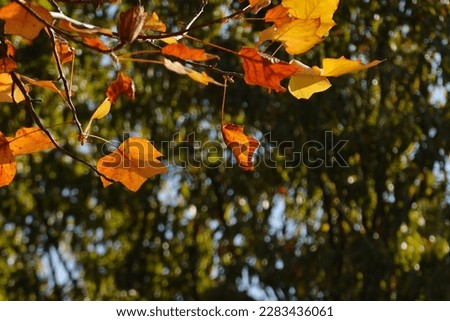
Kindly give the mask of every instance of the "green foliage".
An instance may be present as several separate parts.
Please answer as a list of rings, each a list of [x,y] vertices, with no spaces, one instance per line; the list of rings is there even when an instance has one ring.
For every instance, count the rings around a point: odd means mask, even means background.
[[[229,89],[225,118],[239,123],[245,118],[247,131],[253,135],[271,134],[271,141],[293,141],[295,149],[278,150],[277,167],[255,166],[255,172],[243,172],[238,168],[168,165],[169,173],[151,179],[135,194],[115,185],[103,190],[100,180],[84,166],[57,152],[23,156],[18,161],[18,177],[6,188],[0,188],[0,299],[19,300],[52,299],[133,300],[254,299],[407,300],[411,299],[450,300],[450,229],[449,144],[450,113],[447,97],[440,101],[433,95],[444,85],[448,92],[450,68],[448,49],[448,5],[429,1],[353,1],[342,1],[335,17],[338,25],[308,59],[343,54],[360,59],[387,59],[381,66],[363,73],[332,80],[333,88],[306,101],[247,86],[239,78]],[[222,88],[203,87],[157,66],[135,64],[124,69],[135,79],[137,96],[134,102],[122,100],[112,107],[111,115],[93,124],[92,133],[120,141],[125,131],[151,139],[163,154],[192,161],[194,146],[189,141],[191,132],[202,144],[218,136]],[[102,55],[92,53],[79,56],[74,81],[78,86],[74,100],[80,114],[86,119],[101,101],[107,84],[113,77],[110,65],[102,65]],[[315,140],[323,143],[326,131],[332,131],[335,140],[349,140],[340,153],[349,166],[287,168],[282,161],[293,157],[305,142]],[[20,57],[27,74],[55,76],[47,48],[37,40]],[[153,1],[154,10],[177,21],[185,21],[198,9],[200,1],[186,1],[180,6],[174,1]],[[71,115],[54,111],[65,109],[53,95],[44,90],[35,94],[45,102],[37,106],[37,113],[52,125],[71,119]],[[210,39],[218,44],[245,43],[252,33],[232,25],[225,35],[218,27],[199,31],[192,36]],[[21,126],[27,118],[25,111],[3,105],[0,127],[12,131]],[[67,10],[75,18],[95,12],[97,21],[108,20],[107,10],[87,6],[82,9]],[[95,142],[76,150],[92,162],[102,155],[102,143]],[[77,139],[76,127],[57,126],[52,129],[56,137],[67,137],[68,141]],[[219,61],[221,66],[239,66],[232,56],[229,61]],[[176,148],[158,143],[173,140]],[[209,6],[222,6],[224,2],[210,1]],[[267,141],[263,140],[262,151],[268,151]]]

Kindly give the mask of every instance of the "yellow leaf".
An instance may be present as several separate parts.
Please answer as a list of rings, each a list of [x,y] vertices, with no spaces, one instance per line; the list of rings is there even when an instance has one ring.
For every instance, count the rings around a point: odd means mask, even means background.
[[[205,73],[205,72],[200,73],[194,70],[184,66],[181,63],[177,62],[173,62],[170,60],[164,57],[163,62],[165,67],[170,70],[181,75],[187,75],[192,79],[196,81],[205,85],[212,83],[217,85],[222,86],[222,84],[216,81]]]
[[[161,21],[160,20],[158,16],[154,11],[151,15],[147,15],[143,28],[143,30],[155,31],[162,32],[166,32],[166,25]]]
[[[322,62],[323,68],[321,75],[328,77],[337,77],[347,73],[351,73],[357,71],[363,70],[377,65],[383,61],[375,60],[369,63],[364,65],[361,61],[357,60],[351,60],[344,57],[337,58],[339,59],[333,58],[325,58]]]
[[[4,30],[6,34],[12,34],[21,36],[31,41],[37,37],[42,29],[45,25],[38,20],[19,4],[14,2],[0,8],[0,19],[4,20],[5,22]],[[53,20],[48,10],[40,6],[33,5],[26,3],[26,6],[30,7],[35,12],[44,20],[50,24]]]
[[[84,131],[84,135],[87,136],[89,133],[92,122],[95,119],[100,119],[106,116],[110,111],[111,106],[111,102],[109,98],[105,98],[105,99],[96,110],[91,117],[90,121],[89,122]]]
[[[337,8],[340,0],[283,0],[282,3],[283,6],[289,9],[289,13],[293,16],[299,19],[320,19],[320,26],[317,31],[317,35],[321,37],[329,32],[328,31],[336,24],[333,20],[333,15]]]
[[[288,87],[291,94],[298,99],[308,99],[315,93],[324,91],[331,87],[329,80],[325,77],[321,75],[321,70],[317,67],[310,67],[296,60],[292,60],[291,63],[301,68],[301,71],[292,76],[290,79]]]
[[[119,182],[132,191],[137,191],[147,179],[153,176],[167,172],[166,167],[157,158],[163,155],[147,140],[142,138],[131,137],[124,142],[113,152],[101,158],[97,164],[97,170],[112,180]],[[104,188],[113,183],[102,177],[101,178]]]
[[[0,76],[0,102],[14,102],[18,103],[25,100],[25,97],[20,90],[17,85],[13,85],[13,81],[11,75],[8,73],[1,73]],[[28,93],[28,86],[25,86],[25,87]],[[13,96],[14,94],[14,98],[13,100]]]
[[[314,47],[314,46],[322,41],[321,37],[317,35],[320,25],[320,19],[297,19],[278,27],[274,25],[260,32],[259,37],[259,42],[261,43],[268,40],[273,41],[279,41],[284,43],[287,52],[291,54],[300,54],[305,52]]]

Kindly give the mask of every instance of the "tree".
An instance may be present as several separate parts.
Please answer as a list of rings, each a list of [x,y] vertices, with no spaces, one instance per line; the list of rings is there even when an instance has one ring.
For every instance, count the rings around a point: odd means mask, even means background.
[[[49,42],[58,38],[41,32],[29,45],[13,42],[20,71],[8,71],[13,82],[3,91],[17,103],[21,93],[25,101],[14,108],[5,104],[1,127],[6,134],[31,125],[38,115],[62,149],[19,157],[16,178],[0,192],[3,211],[3,285],[5,298],[167,299],[250,298],[347,299],[448,298],[448,291],[441,286],[448,277],[448,185],[446,181],[449,148],[442,134],[450,118],[444,100],[436,94],[448,80],[448,61],[445,51],[445,5],[394,3],[365,4],[341,3],[334,18],[338,23],[324,42],[301,57],[302,63],[283,64],[244,47],[255,48],[255,36],[267,41],[283,37],[267,17],[281,8],[274,3],[254,15],[248,11],[271,1],[252,1],[249,7],[234,1],[223,15],[223,3],[210,1],[192,25],[176,26],[202,7],[200,1],[183,2],[183,6],[154,0],[143,23],[168,27],[169,32],[150,29],[152,36],[169,33],[175,36],[189,32],[180,43],[199,44],[207,50],[201,54],[221,56],[216,65],[186,61],[191,59],[166,54],[173,63],[146,63],[130,59],[149,59],[134,53],[150,48],[160,53],[171,44],[155,49],[145,42],[136,25],[127,23],[127,16],[139,16],[142,7],[110,4],[80,5],[59,3],[66,16],[103,27],[114,25],[119,10],[123,21],[112,45],[104,47],[78,36],[78,30],[66,28],[69,43],[79,49],[73,74],[61,60],[62,72],[56,71]],[[131,135],[151,140],[166,157],[168,172],[150,179],[134,194],[115,183],[105,190],[88,166],[98,154],[114,152],[110,146],[87,135],[86,127],[69,125],[75,116],[85,124],[92,120],[90,134],[123,143]],[[375,69],[332,81],[334,86],[325,93],[317,93],[307,101],[245,85],[254,84],[281,91],[279,83],[260,84],[261,77],[249,78],[246,56],[254,64],[292,68],[291,88],[302,85],[302,73],[316,85],[328,81],[323,77],[332,75],[323,60],[323,70],[302,65],[320,65],[321,57],[337,57],[344,54],[367,61],[372,57],[389,60]],[[217,139],[224,123],[247,123],[246,130],[261,143],[254,156],[254,172],[230,167],[231,156]],[[203,87],[164,68],[168,67],[192,76],[202,70],[228,79],[225,112],[221,113],[223,86]],[[72,95],[69,89],[59,94],[48,90],[50,83],[33,84],[34,79],[57,79],[64,75],[75,93],[71,99],[77,112],[60,102]],[[102,104],[105,87],[114,80],[136,84],[135,101],[114,97],[120,90],[132,96],[130,86],[110,85],[108,99]],[[266,50],[286,62],[293,50],[288,39],[282,39],[288,52],[278,51],[272,43]],[[112,71],[112,60],[96,51],[111,51],[119,58],[122,74]],[[311,147],[308,160],[300,153],[307,142],[322,143]],[[280,17],[295,25],[303,18],[292,13]],[[243,168],[252,166],[239,160],[243,150],[233,151]],[[106,119],[96,116],[107,113],[109,102],[115,101]],[[222,20],[224,16],[236,14],[239,19]],[[243,61],[243,81],[238,75]],[[416,26],[411,23],[419,19],[425,23]],[[126,154],[126,147],[113,150]],[[225,48],[240,55],[223,53]],[[27,145],[17,138],[16,145]],[[313,160],[324,160],[320,167]],[[34,86],[30,94],[25,86]],[[74,161],[79,156],[85,163]]]

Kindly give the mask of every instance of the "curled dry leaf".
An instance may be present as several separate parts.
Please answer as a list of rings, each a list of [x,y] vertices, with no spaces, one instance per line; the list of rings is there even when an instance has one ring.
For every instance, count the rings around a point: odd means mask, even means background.
[[[32,15],[23,7],[15,2],[12,2],[0,8],[0,19],[5,21],[4,32],[8,34],[18,35],[30,41],[34,40],[45,26],[45,25]],[[45,21],[50,24],[52,23],[52,18],[48,10],[38,5],[34,5],[27,3],[23,3],[30,8]]]
[[[244,170],[253,171],[254,167],[252,158],[255,151],[259,144],[257,140],[250,136],[246,136],[244,133],[244,126],[240,125],[236,125],[231,123],[222,123],[222,134],[225,142],[227,146],[232,152],[237,160],[240,167]]]
[[[155,11],[151,15],[147,15],[143,28],[144,31],[149,31],[166,32],[166,25],[161,21]]]
[[[184,60],[201,61],[206,61],[212,59],[219,59],[219,56],[211,54],[205,53],[204,49],[198,49],[190,48],[185,45],[180,43],[170,44],[163,47],[161,53],[165,55],[173,56]]]
[[[250,5],[251,7],[251,11],[255,14],[256,14],[262,9],[270,5],[271,4],[271,0],[249,0]]]
[[[106,95],[112,103],[115,103],[119,96],[123,94],[127,99],[133,100],[135,97],[135,88],[133,80],[128,76],[119,71],[117,76],[115,80],[111,82],[106,91]]]
[[[117,26],[118,30],[119,37],[122,43],[127,44],[132,43],[139,35],[143,27],[147,17],[143,6],[139,5],[129,9],[125,12],[120,13]]]
[[[245,74],[245,78],[244,79],[247,84],[254,85],[258,85],[266,88],[275,90],[277,92],[283,92],[287,90],[280,85],[280,81],[300,71],[300,68],[294,65],[283,62],[273,62],[269,59],[262,56],[255,48],[243,48],[239,53],[243,61],[243,66]]]
[[[75,49],[68,44],[68,42],[62,39],[58,38],[55,39],[56,50],[59,56],[60,62],[61,60],[61,64],[64,64],[68,62],[72,62],[75,56]]]
[[[133,192],[137,191],[147,179],[153,176],[167,172],[166,167],[157,158],[163,155],[147,140],[142,138],[131,137],[125,141],[113,152],[101,158],[97,164],[97,170],[104,175],[114,181],[118,181]],[[101,176],[102,183],[105,188],[113,183]]]

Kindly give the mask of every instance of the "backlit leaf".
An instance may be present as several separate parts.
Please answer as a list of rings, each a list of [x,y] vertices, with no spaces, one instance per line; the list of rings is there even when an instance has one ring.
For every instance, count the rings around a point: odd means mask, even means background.
[[[254,170],[253,160],[252,160],[254,152],[259,145],[259,142],[251,136],[246,136],[244,133],[244,126],[240,125],[236,125],[231,123],[223,123],[222,126],[222,134],[225,142],[227,146],[232,152],[237,160],[240,167],[245,170],[252,171]]]
[[[151,15],[148,15],[145,21],[143,28],[143,30],[154,31],[162,32],[166,32],[166,25],[161,21],[160,20],[158,16],[154,11]]]
[[[0,19],[4,20],[5,22],[4,30],[6,34],[12,34],[22,36],[22,37],[31,41],[37,37],[42,29],[46,26],[42,23],[19,4],[13,2],[0,8]],[[49,12],[41,6],[33,5],[26,3],[26,5],[32,9],[44,20],[49,23],[52,23],[52,18]]]
[[[147,179],[153,176],[167,172],[166,167],[157,159],[162,155],[147,139],[131,137],[124,142],[113,152],[101,158],[97,164],[97,170],[109,178],[122,184],[132,191],[137,191]],[[111,185],[111,182],[102,177],[101,178],[104,187]]]
[[[89,36],[85,35],[81,35],[81,37],[84,43],[88,45],[90,47],[96,48],[102,51],[108,51],[109,49],[101,40],[96,37]]]
[[[14,177],[16,172],[16,163],[12,152],[9,145],[7,138],[0,132],[0,187],[5,186],[10,184]]]
[[[75,49],[72,47],[65,41],[59,38],[55,39],[56,46],[56,50],[58,53],[61,64],[65,64],[65,63],[73,61],[73,60],[75,56]]]
[[[0,73],[0,102],[14,102],[18,103],[25,100],[25,97],[17,85],[13,85],[13,81],[11,75],[8,73]],[[28,92],[28,86],[24,86],[27,90]],[[14,94],[14,98],[13,100],[13,96]]]
[[[298,99],[308,99],[315,93],[324,91],[328,89],[331,85],[327,78],[321,75],[321,70],[315,66],[311,68],[295,60],[291,61],[291,63],[296,65],[302,69],[290,78],[288,89],[291,94]]]
[[[164,55],[174,56],[175,57],[186,60],[199,61],[204,61],[212,59],[218,59],[219,56],[206,53],[203,49],[198,49],[190,48],[185,45],[180,43],[170,44],[163,47],[161,53]]]
[[[10,148],[14,156],[23,155],[41,151],[56,148],[50,139],[41,129],[32,127],[33,128],[22,128],[17,130],[14,138],[8,138]]]
[[[141,31],[143,27],[147,17],[143,5],[138,5],[131,8],[124,12],[120,13],[118,21],[118,31],[119,37],[122,43],[126,44],[131,43],[137,38]]]
[[[243,64],[245,75],[244,79],[247,84],[254,85],[259,85],[266,88],[275,90],[277,92],[283,92],[287,90],[279,84],[281,80],[292,75],[300,70],[297,66],[283,62],[273,62],[267,58],[263,57],[255,48],[243,48],[239,53],[243,61]]]
[[[8,73],[12,71],[17,68],[17,66],[16,62],[12,59],[8,57],[4,57],[0,59],[0,73]]]
[[[106,95],[112,103],[115,103],[119,96],[123,94],[127,99],[133,100],[135,97],[135,88],[133,80],[128,76],[119,71],[117,76],[115,80],[111,82],[106,91]]]
[[[281,26],[290,22],[294,19],[289,15],[288,8],[287,8],[280,4],[269,10],[267,12],[265,16],[265,21],[268,22],[273,22],[277,28],[281,27]]]
[[[364,65],[361,61],[357,60],[352,60],[341,57],[337,59],[333,58],[325,58],[322,62],[323,66],[321,75],[328,77],[337,77],[345,74],[363,70],[377,65],[383,61],[375,60],[369,63]]]
[[[110,112],[111,106],[111,102],[109,98],[106,98],[95,111],[90,120],[84,131],[84,135],[88,136],[92,122],[96,119],[100,119],[104,117]]]
[[[270,5],[271,1],[272,0],[249,0],[250,5],[251,7],[251,11],[256,14],[257,13],[262,9]]]
[[[168,69],[181,75],[186,75],[188,76],[195,81],[196,81],[205,85],[212,83],[216,85],[222,86],[223,85],[212,78],[207,74],[204,72],[200,73],[194,70],[184,66],[181,63],[177,62],[172,62],[171,60],[164,58],[163,62],[165,67]]]

